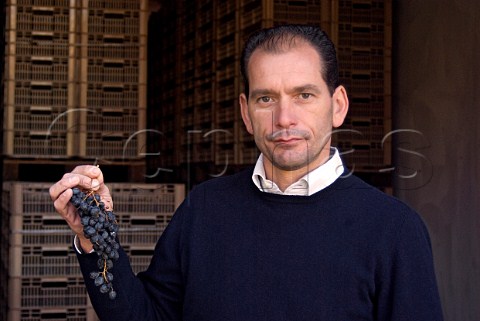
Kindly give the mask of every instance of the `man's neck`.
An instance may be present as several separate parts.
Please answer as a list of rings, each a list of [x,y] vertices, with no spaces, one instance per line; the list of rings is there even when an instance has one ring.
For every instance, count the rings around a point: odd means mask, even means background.
[[[323,153],[316,161],[309,163],[305,166],[298,169],[294,169],[290,170],[286,169],[282,169],[275,166],[265,157],[263,159],[263,164],[266,178],[271,181],[275,183],[283,193],[289,186],[298,181],[309,173],[322,165],[327,162],[330,157],[330,148],[328,148],[328,153]]]
[[[299,180],[306,175],[308,171],[304,169],[300,170],[296,170],[288,171],[278,169],[274,167],[270,169],[265,168],[266,178],[271,181],[275,183],[282,192],[283,192],[291,185]]]

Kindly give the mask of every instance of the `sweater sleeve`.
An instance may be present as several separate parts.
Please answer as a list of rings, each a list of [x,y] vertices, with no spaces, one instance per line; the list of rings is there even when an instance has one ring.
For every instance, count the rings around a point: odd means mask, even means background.
[[[114,275],[113,286],[118,295],[112,301],[107,294],[102,294],[89,276],[90,272],[99,270],[97,266],[98,257],[96,253],[86,254],[77,254],[78,259],[85,282],[87,290],[93,306],[100,320],[133,321],[144,321],[155,320],[159,321],[174,320],[181,320],[183,293],[183,285],[180,266],[181,215],[177,212],[158,241],[149,268],[144,272],[134,275],[127,255],[121,247],[119,251],[120,256],[110,271]],[[119,235],[121,236],[121,229]]]
[[[381,271],[377,277],[378,294],[377,299],[377,321],[405,321],[409,320],[436,321],[443,320],[441,305],[436,283],[430,239],[425,224],[416,213],[409,212],[405,217],[403,224],[399,226],[389,254],[385,259],[386,263],[382,264]]]

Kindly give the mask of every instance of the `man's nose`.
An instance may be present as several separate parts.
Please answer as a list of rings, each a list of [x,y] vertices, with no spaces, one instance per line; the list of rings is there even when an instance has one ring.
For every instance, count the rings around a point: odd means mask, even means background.
[[[297,117],[295,107],[293,103],[287,99],[281,99],[276,109],[273,110],[274,123],[276,127],[283,128],[287,129],[292,127],[297,124]]]

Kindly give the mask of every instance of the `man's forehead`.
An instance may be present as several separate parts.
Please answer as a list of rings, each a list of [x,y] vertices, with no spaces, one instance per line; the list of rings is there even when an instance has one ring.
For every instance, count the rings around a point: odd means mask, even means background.
[[[274,54],[276,53],[279,54],[283,53],[302,47],[307,46],[313,48],[313,45],[309,42],[305,40],[298,37],[292,37],[286,38],[277,39],[277,41],[268,41],[265,43],[258,46],[253,52],[262,51]]]
[[[321,67],[323,63],[322,57],[313,45],[308,42],[304,40],[298,41],[293,45],[289,45],[285,44],[278,48],[278,50],[274,50],[271,48],[266,48],[262,46],[255,49],[250,57],[248,64],[248,68],[250,68],[252,60],[254,60],[259,57],[266,57],[270,56],[273,57],[286,54],[293,52],[298,52],[298,51],[306,49],[306,53],[309,51],[315,55],[319,62]]]
[[[281,58],[286,55],[292,53],[297,53],[300,51],[302,55],[310,56],[312,53],[315,58],[313,63],[311,59],[310,61],[312,66],[310,67],[315,68],[314,64],[316,65],[318,61],[319,72],[322,72],[323,66],[323,61],[320,55],[314,46],[308,43],[304,42],[295,46],[285,47],[285,50],[265,50],[265,48],[258,48],[254,50],[248,62],[247,68],[249,75],[253,71],[257,69],[257,64],[261,61],[268,61],[273,60],[276,58]],[[299,63],[304,62],[306,58],[304,59],[299,58],[295,58]]]

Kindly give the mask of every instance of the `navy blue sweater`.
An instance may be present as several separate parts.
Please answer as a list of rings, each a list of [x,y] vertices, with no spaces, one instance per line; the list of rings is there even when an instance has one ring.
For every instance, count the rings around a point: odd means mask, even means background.
[[[96,269],[96,254],[79,255],[79,260],[93,305],[102,320],[124,320],[247,321],[266,320],[270,321],[325,320],[440,321],[442,317],[428,232],[419,216],[402,202],[384,194],[353,176],[341,178],[325,189],[311,196],[285,196],[260,192],[251,181],[252,170],[248,170],[232,176],[207,181],[194,189],[179,208],[157,244],[150,267],[136,276],[132,273],[127,256],[123,251],[114,269],[114,287],[119,294],[114,301],[99,292],[87,274]]]

